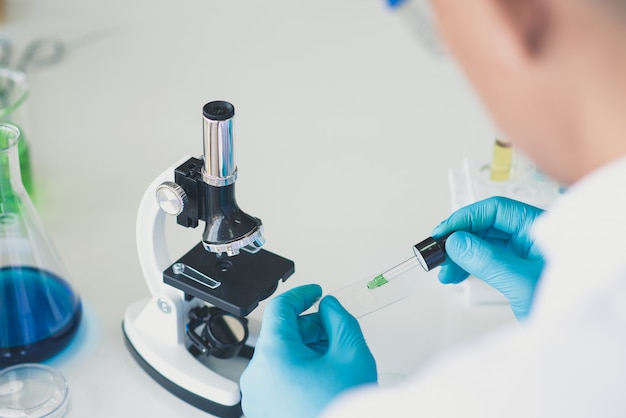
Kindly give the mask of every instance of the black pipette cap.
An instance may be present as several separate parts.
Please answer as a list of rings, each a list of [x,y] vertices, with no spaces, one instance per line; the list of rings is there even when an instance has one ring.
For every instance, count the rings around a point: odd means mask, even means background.
[[[419,262],[425,271],[429,271],[434,268],[440,265],[444,262],[446,257],[445,250],[445,243],[449,235],[439,238],[429,237],[414,246],[413,250]]]

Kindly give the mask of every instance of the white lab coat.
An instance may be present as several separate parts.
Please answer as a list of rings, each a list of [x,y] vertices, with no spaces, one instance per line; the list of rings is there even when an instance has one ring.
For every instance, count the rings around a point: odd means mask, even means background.
[[[411,416],[418,417],[626,417],[626,156],[592,173],[572,187],[536,222],[533,231],[547,262],[536,296],[531,317],[520,326],[516,324],[471,345],[447,354],[397,387],[383,389],[371,386],[353,390],[339,397],[324,413],[323,418]]]

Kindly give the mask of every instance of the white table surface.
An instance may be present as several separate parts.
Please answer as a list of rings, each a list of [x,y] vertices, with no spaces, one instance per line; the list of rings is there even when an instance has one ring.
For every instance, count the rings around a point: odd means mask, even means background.
[[[154,177],[183,155],[201,155],[201,105],[216,99],[232,101],[236,109],[237,201],[243,210],[264,220],[267,249],[296,261],[296,272],[278,291],[313,281],[330,291],[384,270],[411,256],[411,245],[424,238],[449,212],[448,168],[460,164],[464,155],[488,152],[496,130],[453,61],[447,57],[436,57],[425,51],[403,20],[386,9],[383,0],[254,1],[180,0],[8,0],[8,20],[0,25],[0,32],[21,46],[35,37],[57,37],[67,42],[68,52],[60,64],[30,71],[31,146],[39,212],[69,272],[68,278],[82,298],[86,314],[78,337],[66,352],[48,362],[69,380],[72,402],[70,417],[203,417],[208,415],[170,395],[142,371],[125,348],[121,325],[126,306],[149,295],[137,258],[134,233],[137,207],[144,190]],[[415,272],[411,297],[361,319],[362,328],[377,359],[381,376],[388,379],[406,376],[443,351],[513,319],[507,306],[468,306],[458,287],[440,285],[435,273]],[[182,254],[200,239],[201,229],[189,230],[173,226],[169,245],[174,256]],[[264,303],[250,316],[261,318]]]

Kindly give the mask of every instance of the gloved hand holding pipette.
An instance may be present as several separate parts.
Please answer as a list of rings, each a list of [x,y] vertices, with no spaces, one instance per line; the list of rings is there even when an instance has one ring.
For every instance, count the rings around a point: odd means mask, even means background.
[[[471,274],[489,284],[504,295],[510,302],[512,310],[518,319],[526,318],[530,312],[536,285],[544,265],[544,260],[531,235],[531,228],[535,220],[543,211],[538,208],[513,200],[501,197],[492,197],[459,209],[433,230],[433,236],[438,237],[453,233],[447,238],[445,248],[448,260],[443,264],[439,273],[439,280],[443,283],[459,283]]]
[[[380,274],[354,283],[331,293],[355,316],[359,318],[407,297],[411,293],[408,272],[420,265],[426,272],[440,266],[439,280],[445,284],[458,284],[471,274],[491,285],[508,299],[517,318],[521,320],[529,314],[537,282],[544,265],[543,257],[533,242],[530,231],[535,220],[543,211],[535,207],[513,200],[501,197],[493,197],[459,209],[434,229],[432,237],[428,237],[413,246],[414,256]]]

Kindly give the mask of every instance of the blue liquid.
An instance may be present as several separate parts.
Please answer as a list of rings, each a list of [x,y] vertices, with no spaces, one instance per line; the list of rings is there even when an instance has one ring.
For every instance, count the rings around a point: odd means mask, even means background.
[[[82,313],[81,303],[66,281],[57,276],[46,271],[31,267],[16,266],[0,268],[0,368],[17,363],[43,361],[53,356],[67,346],[77,331]]]

